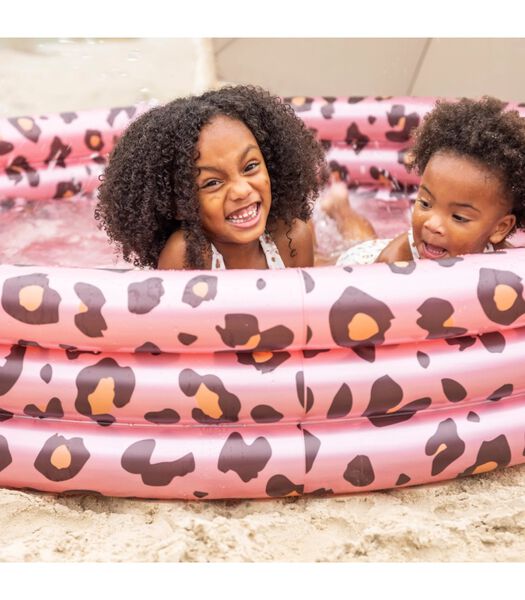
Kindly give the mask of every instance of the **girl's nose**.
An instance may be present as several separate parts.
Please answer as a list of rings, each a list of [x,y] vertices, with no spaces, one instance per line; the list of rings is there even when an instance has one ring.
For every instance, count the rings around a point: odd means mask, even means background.
[[[443,221],[437,214],[432,214],[434,215],[428,217],[424,223],[424,227],[433,233],[441,234],[444,232]]]
[[[230,196],[232,200],[242,200],[246,198],[250,193],[252,188],[249,182],[243,177],[238,177],[231,183],[230,190]]]

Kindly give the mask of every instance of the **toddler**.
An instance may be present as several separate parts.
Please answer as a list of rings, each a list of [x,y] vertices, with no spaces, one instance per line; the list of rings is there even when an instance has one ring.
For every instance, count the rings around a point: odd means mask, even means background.
[[[415,132],[410,168],[416,168],[421,179],[413,210],[411,228],[392,240],[372,240],[351,248],[339,257],[337,264],[343,265],[445,258],[472,253],[489,252],[511,246],[506,239],[516,228],[525,226],[525,121],[517,111],[504,111],[506,104],[489,96],[477,101],[465,98],[457,102],[439,101]]]

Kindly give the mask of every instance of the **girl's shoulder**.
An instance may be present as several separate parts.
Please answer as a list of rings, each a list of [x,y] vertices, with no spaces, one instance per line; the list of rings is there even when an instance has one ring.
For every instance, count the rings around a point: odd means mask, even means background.
[[[187,243],[182,230],[179,230],[171,234],[166,243],[159,256],[157,267],[159,269],[169,270],[176,269],[183,269]]]
[[[399,261],[412,261],[413,259],[407,232],[406,232],[399,235],[391,241],[381,252],[375,262],[393,263]]]
[[[187,242],[183,230],[180,229],[171,234],[160,254],[157,265],[157,269],[166,270],[180,270],[189,268],[185,265],[185,261],[187,246]],[[211,256],[204,259],[205,263],[208,262],[205,268],[211,268]]]
[[[285,267],[313,267],[313,238],[311,225],[297,218],[292,221],[291,227],[281,220],[278,220],[274,227],[269,232],[278,250]]]

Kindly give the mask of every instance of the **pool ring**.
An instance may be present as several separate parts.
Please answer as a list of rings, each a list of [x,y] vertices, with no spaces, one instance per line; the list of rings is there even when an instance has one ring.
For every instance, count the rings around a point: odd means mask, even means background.
[[[195,499],[280,497],[307,494],[343,494],[441,481],[525,462],[525,294],[525,248],[435,261],[271,271],[149,271],[0,265],[0,486],[68,493],[91,492],[116,496]]]

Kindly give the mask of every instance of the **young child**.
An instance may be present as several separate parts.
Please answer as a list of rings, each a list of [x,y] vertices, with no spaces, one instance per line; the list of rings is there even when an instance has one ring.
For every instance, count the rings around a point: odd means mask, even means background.
[[[176,100],[147,112],[130,125],[113,150],[100,188],[95,217],[121,251],[124,259],[139,267],[166,269],[199,269],[304,267],[313,265],[313,244],[308,223],[313,203],[328,176],[323,149],[292,108],[262,89],[251,86],[234,86]]]
[[[438,101],[435,108],[426,116],[414,135],[411,166],[422,176],[412,215],[412,224],[410,230],[391,240],[372,240],[351,248],[339,257],[337,264],[341,265],[404,261],[419,259],[438,259],[473,253],[488,252],[511,246],[505,239],[517,228],[525,226],[525,121],[517,111],[504,111],[506,104],[494,98],[485,97],[478,101],[463,99],[457,102]]]

